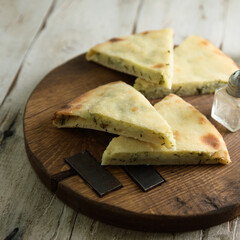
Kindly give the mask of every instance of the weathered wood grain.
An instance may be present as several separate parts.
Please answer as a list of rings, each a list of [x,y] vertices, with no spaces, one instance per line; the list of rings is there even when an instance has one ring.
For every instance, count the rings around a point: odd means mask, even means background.
[[[145,1],[141,9],[138,20],[136,28],[137,32],[145,31],[151,29],[159,29],[169,27],[174,29],[175,33],[175,44],[180,44],[183,39],[190,35],[195,34],[199,35],[208,39],[214,43],[218,47],[221,45],[224,32],[225,34],[225,21],[227,14],[226,10],[228,6],[228,1],[218,0],[210,0],[212,1],[201,0],[197,1],[185,0],[184,1],[180,0],[171,1],[165,0],[161,1],[155,0],[150,1]]]
[[[133,231],[115,227],[92,220],[92,219],[78,213],[75,226],[72,233],[72,240],[76,240],[79,239],[79,234],[83,234],[83,240],[94,239],[103,240],[108,239],[123,240],[121,239],[128,240],[155,240],[159,239],[168,240],[192,240],[201,239],[201,235],[200,231],[189,232],[183,233],[153,233]],[[86,222],[87,223],[84,227],[82,222]]]
[[[22,123],[22,114],[19,114],[11,130],[14,134],[1,146],[0,151],[1,160],[0,167],[1,165],[0,177],[1,181],[0,208],[0,221],[1,225],[0,232],[0,239],[4,239],[13,229],[17,227],[19,228],[19,232],[17,233],[18,239],[43,239],[44,235],[46,240],[53,238],[55,233],[61,236],[68,237],[71,231],[74,219],[76,214],[59,200],[53,194],[46,190],[45,186],[41,183],[29,164],[25,154],[23,136],[21,127]]]
[[[238,14],[237,13],[240,6],[240,2],[237,0],[233,0],[229,1],[228,6],[226,9],[226,18],[224,32],[222,44],[222,48],[224,52],[225,52],[229,55],[240,65],[240,44],[238,44],[240,40],[240,30],[237,26],[236,23],[240,21],[240,15]]]
[[[15,136],[16,132],[22,131],[21,123],[17,117],[19,112],[21,117],[27,97],[42,77],[54,67],[86,50],[94,44],[115,36],[128,34],[133,30],[139,1],[56,1],[55,6],[49,18],[41,24],[46,25],[38,34],[36,38],[32,41],[31,48],[20,57],[24,60],[21,73],[17,76],[18,67],[13,71],[9,70],[8,82],[5,88],[0,87],[0,98],[7,95],[9,86],[13,86],[12,90],[4,105],[0,109],[0,119],[1,131],[5,136],[0,151],[0,176],[1,183],[0,204],[4,203],[1,209],[9,207],[4,213],[4,221],[16,223],[17,218],[22,224],[16,239],[34,239],[34,233],[43,228],[43,232],[38,233],[38,239],[80,239],[106,239],[105,236],[114,239],[240,239],[238,217],[237,225],[230,222],[230,229],[234,230],[234,235],[228,229],[228,224],[222,224],[203,232],[175,234],[145,234],[111,227],[97,222],[79,214],[75,225],[75,218],[70,225],[75,226],[72,235],[71,230],[68,226],[65,233],[64,230],[68,220],[61,218],[59,229],[53,225],[44,224],[47,218],[54,222],[61,215],[56,198],[50,203],[52,198],[48,196],[42,205],[41,200],[48,193],[45,187],[39,188],[35,196],[26,192],[21,199],[22,191],[31,192],[25,183],[30,174],[35,175],[30,167],[25,174],[12,176],[10,171],[17,170],[19,161],[28,164],[25,153],[21,151],[23,147],[23,139]],[[193,3],[187,6],[188,1],[142,1],[150,10],[148,15],[142,16],[140,11],[139,17],[147,29],[151,29],[154,22],[158,22],[157,28],[170,26],[161,17],[171,16],[170,20],[176,23],[174,29],[178,32],[176,42],[180,42],[185,35],[195,33],[202,35],[206,33],[211,35],[211,40],[218,46],[222,44],[224,52],[231,55],[239,64],[239,45],[237,40],[240,35],[236,24],[239,19],[239,0],[219,1],[196,1],[196,10],[198,5],[202,5],[206,19],[201,23],[200,14],[193,9],[196,14],[191,14]],[[35,205],[40,213],[33,222],[35,211],[29,212],[29,217],[25,219],[27,207],[17,213],[11,213],[14,203],[19,202],[12,199],[16,198],[23,202],[36,202],[35,197],[41,199]],[[22,61],[11,56],[20,53],[15,48],[10,51],[0,50],[2,59],[10,64],[20,66]],[[33,10],[29,5],[29,1],[25,0],[18,3],[24,7],[18,11],[24,16],[27,11],[31,8],[31,16],[38,15],[37,10],[41,12],[43,1],[38,1]],[[11,13],[7,16],[9,11],[14,12],[2,3],[0,9],[1,26],[0,31],[6,34],[4,27],[8,19],[12,19]],[[4,237],[16,227],[13,223],[9,226],[2,224],[0,230],[0,236]],[[51,211],[45,213],[46,217],[42,219],[43,208],[51,203],[52,211],[59,209],[52,215]],[[22,189],[15,194],[5,194],[11,188],[18,188]],[[16,47],[22,40],[23,46],[26,40],[29,44],[29,39],[24,39],[19,33]],[[1,33],[0,42],[5,46],[9,44],[6,39]],[[70,212],[66,219],[72,219],[70,209],[65,207],[66,213]],[[224,37],[220,40],[214,35]],[[35,22],[28,21],[28,26]],[[0,82],[7,81],[1,77]],[[221,11],[224,18],[219,17]],[[4,1],[8,4],[14,1]],[[218,26],[216,33],[214,26]],[[146,30],[140,28],[136,31]],[[6,65],[8,70],[12,67]],[[20,82],[16,87],[14,83]],[[6,170],[8,174],[2,175]],[[1,67],[1,72],[6,71]],[[5,185],[6,180],[10,183]],[[26,168],[24,164],[21,169]],[[186,8],[181,7],[182,3]],[[40,29],[36,28],[35,33]],[[226,35],[230,38],[225,39]],[[221,28],[221,34],[218,33]],[[15,26],[12,31],[16,30]],[[47,4],[51,4],[50,0]]]
[[[236,14],[240,6],[240,2],[236,0],[229,1],[225,1],[224,21],[223,22],[224,26],[221,47],[224,52],[230,56],[240,65],[240,46],[238,43],[240,40],[240,29],[236,27],[236,22],[240,21],[240,17],[239,14]],[[221,239],[219,238],[228,239],[232,239],[236,240],[240,238],[239,230],[240,224],[238,216],[236,219],[227,223],[222,224],[206,230],[204,235],[204,239]]]
[[[234,239],[238,239],[236,236],[237,220],[234,220],[230,222],[232,223],[227,222],[217,226],[211,228],[204,231],[204,240],[220,239],[229,240]],[[231,223],[232,225],[232,226],[230,225]]]
[[[151,1],[151,3],[145,0],[140,12],[137,27],[137,32],[139,32],[150,29],[158,29],[164,27],[172,27],[175,31],[175,44],[179,44],[187,35],[193,34],[197,34],[207,38],[215,44],[216,46],[221,47],[224,52],[234,58],[237,63],[240,63],[240,48],[238,43],[240,35],[239,30],[236,26],[236,23],[239,19],[239,14],[236,13],[238,10],[240,4],[238,0],[232,1],[177,1]],[[215,227],[214,228],[216,232],[221,231],[224,239],[227,235],[231,237],[233,233],[229,232],[226,224],[222,224]],[[208,235],[208,229],[201,233],[203,239],[212,239],[211,237],[215,236],[213,231]],[[221,234],[216,236],[216,239],[220,239]],[[232,239],[235,239],[234,234]]]
[[[30,161],[36,171],[45,184],[53,190],[57,190],[57,196],[73,208],[98,220],[118,226],[137,230],[160,231],[181,231],[192,230],[215,225],[234,218],[239,214],[240,192],[237,187],[240,177],[240,168],[238,151],[240,147],[240,132],[231,133],[211,118],[212,95],[192,96],[183,98],[195,106],[213,122],[223,136],[228,148],[232,163],[226,166],[217,165],[213,166],[162,166],[156,168],[167,181],[161,186],[145,193],[142,192],[120,167],[108,167],[109,171],[122,183],[123,188],[113,192],[102,198],[98,197],[95,193],[79,176],[69,177],[70,172],[69,167],[64,161],[65,158],[86,150],[100,162],[102,155],[113,135],[107,133],[85,129],[58,129],[52,125],[51,119],[54,113],[74,98],[98,86],[121,79],[132,85],[135,78],[87,61],[84,54],[59,67],[46,76],[33,92],[27,104],[24,119],[24,130],[26,144]]]
[[[0,99],[0,105],[5,97],[8,91],[15,84],[14,80],[16,76],[19,72],[27,52],[29,48],[32,44],[39,30],[44,22],[44,19],[47,14],[47,12],[51,10],[52,1],[43,0],[42,2],[29,0],[24,1],[10,0],[1,1],[0,14],[0,30],[1,28],[0,36],[0,69],[1,67],[0,76],[0,86],[1,90]],[[39,11],[35,11],[36,8]]]
[[[120,0],[114,1],[105,0],[100,2],[92,1],[62,1],[55,3],[57,10],[53,12],[49,21],[35,40],[35,43],[24,63],[12,90],[10,95],[7,96],[3,104],[0,106],[0,110],[3,114],[0,115],[0,143],[3,138],[5,132],[11,125],[19,109],[23,109],[22,104],[24,105],[31,91],[36,85],[50,70],[71,58],[81,53],[86,51],[93,45],[110,38],[113,36],[130,34],[132,30],[137,8],[139,1],[137,0],[128,1],[123,3]],[[107,9],[103,8],[103,4],[109,7]],[[101,18],[101,24],[98,23]]]
[[[15,84],[7,96],[4,102],[0,108],[0,116],[1,130],[4,135],[1,147],[0,178],[4,188],[0,193],[1,209],[4,214],[0,214],[2,223],[0,230],[0,238],[3,238],[17,226],[19,227],[19,231],[16,237],[20,239],[67,239],[71,237],[71,230],[76,215],[71,208],[66,207],[47,190],[39,181],[29,164],[25,155],[23,138],[18,138],[15,132],[22,132],[22,115],[25,103],[32,90],[40,80],[45,75],[53,68],[72,57],[90,48],[92,45],[118,34],[127,34],[131,33],[138,3],[138,1],[134,1],[122,3],[119,1],[101,1],[104,6],[108,5],[108,11],[97,3],[94,8],[92,7],[95,1],[57,1],[54,8],[46,22],[46,26],[38,33],[38,37],[34,39],[34,43],[28,53],[22,66],[22,70],[16,78]],[[6,91],[0,88],[1,93],[6,95]],[[12,189],[9,194],[5,194],[8,188]],[[91,36],[86,34],[87,31],[92,32]],[[32,184],[26,184],[26,181],[32,181]],[[22,175],[17,173],[23,169]],[[101,25],[99,25],[99,19],[101,19]],[[17,211],[14,210],[18,204]],[[7,53],[4,58],[8,58]],[[10,160],[15,157],[15,161]],[[21,200],[21,205],[17,202]]]

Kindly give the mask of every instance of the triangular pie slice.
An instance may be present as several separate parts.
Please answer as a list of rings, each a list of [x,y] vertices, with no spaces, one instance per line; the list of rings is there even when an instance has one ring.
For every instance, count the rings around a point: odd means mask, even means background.
[[[110,39],[109,41],[97,45],[89,50],[86,57],[87,59],[98,63],[105,66],[137,77],[141,77],[151,82],[154,82],[167,88],[170,89],[172,80],[173,68],[173,29],[164,29],[157,31],[149,31],[124,37]]]
[[[180,96],[193,95],[212,93],[218,88],[223,86],[227,83],[229,78],[232,73],[239,69],[239,68],[233,60],[207,40],[201,37],[193,35],[185,39],[179,46],[174,49],[174,66],[172,84],[172,89],[170,90],[162,86],[150,82],[142,78],[138,78],[135,83],[134,87],[146,96],[147,98],[152,99],[166,96],[171,92]]]
[[[164,146],[158,146],[142,142],[134,139],[122,137],[122,136],[114,138],[110,143],[104,153],[102,159],[102,165],[136,165],[140,164],[153,165],[171,165],[214,164],[219,163],[226,164],[231,162],[225,143],[221,135],[205,116],[192,106],[181,98],[173,94],[171,94],[155,105],[155,107],[160,114],[164,117],[172,128],[176,141],[176,149],[168,149]]]
[[[144,96],[131,86],[123,82],[119,81],[117,82],[113,82],[96,88],[88,92],[74,100],[63,109],[55,113],[53,124],[60,128],[88,128],[112,133],[134,138],[136,139],[157,144],[163,144],[169,148],[174,148],[175,142],[172,131],[168,124],[163,118]]]

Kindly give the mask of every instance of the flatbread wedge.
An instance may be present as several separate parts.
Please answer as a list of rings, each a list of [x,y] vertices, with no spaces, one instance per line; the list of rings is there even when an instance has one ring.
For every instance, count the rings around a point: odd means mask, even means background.
[[[169,89],[171,88],[173,69],[173,29],[164,29],[157,31],[149,31],[124,37],[111,39],[90,49],[86,56],[87,60],[93,61],[110,68],[138,77],[142,77],[148,81],[156,83]]]
[[[81,128],[87,128],[104,131],[129,137],[152,143],[165,145],[168,148],[174,148],[175,142],[172,131],[168,124],[144,96],[131,86],[123,82],[119,81],[117,82],[113,82],[96,88],[88,92],[69,103],[66,107],[55,113],[53,121],[54,125],[60,128],[72,128],[76,127]]]
[[[142,164],[147,165],[170,165],[215,164],[219,163],[226,164],[231,162],[226,145],[221,135],[205,116],[192,106],[181,98],[173,94],[171,94],[156,104],[155,107],[160,114],[164,117],[172,128],[176,141],[176,149],[168,149],[164,146],[158,146],[142,142],[134,139],[122,137],[123,136],[117,137],[112,140],[103,154],[102,161],[102,165],[138,165]]]
[[[146,96],[147,98],[152,99],[166,96],[170,93],[174,93],[180,96],[195,95],[210,93],[212,93],[218,88],[224,86],[228,82],[229,76],[239,68],[235,62],[229,57],[207,40],[199,36],[193,35],[185,39],[179,46],[174,49],[174,64],[172,84],[172,89],[170,90],[162,86],[150,82],[141,78],[136,79],[134,87]]]

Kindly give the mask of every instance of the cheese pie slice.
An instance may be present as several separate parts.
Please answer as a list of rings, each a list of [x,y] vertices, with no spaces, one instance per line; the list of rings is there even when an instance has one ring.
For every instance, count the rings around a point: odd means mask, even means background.
[[[60,128],[88,128],[108,132],[138,139],[156,144],[162,144],[169,148],[174,148],[175,142],[172,131],[168,124],[163,118],[144,96],[131,86],[123,82],[119,81],[117,82],[113,82],[96,88],[84,94],[70,103],[63,109],[55,113],[53,124]]]
[[[176,149],[168,149],[164,146],[160,144],[158,146],[142,142],[131,138],[119,137],[113,138],[104,153],[102,159],[102,165],[138,165],[142,164],[147,165],[171,165],[214,164],[219,163],[226,164],[231,162],[225,143],[221,135],[205,116],[192,106],[181,98],[173,94],[172,93],[154,106],[157,110],[171,126],[176,140]]]
[[[134,87],[146,96],[147,98],[152,99],[166,96],[170,93],[174,93],[180,96],[193,95],[212,93],[218,88],[224,86],[228,81],[230,75],[234,72],[239,69],[232,59],[226,55],[219,49],[212,44],[207,40],[201,37],[193,35],[185,39],[179,46],[174,49],[174,64],[173,71],[172,88],[171,90],[157,84],[151,83],[143,78],[137,78]]]
[[[173,69],[173,29],[164,29],[157,31],[149,31],[124,37],[111,39],[90,49],[86,56],[87,60],[93,61],[110,68],[139,77],[146,79],[148,81],[156,83],[169,89],[171,88]]]

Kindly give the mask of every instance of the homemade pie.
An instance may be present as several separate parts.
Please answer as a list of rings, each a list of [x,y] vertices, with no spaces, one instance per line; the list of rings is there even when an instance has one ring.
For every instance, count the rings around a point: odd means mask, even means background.
[[[53,121],[54,125],[60,128],[88,128],[112,133],[134,138],[143,141],[164,145],[168,148],[174,148],[175,142],[172,131],[169,125],[144,96],[131,86],[123,82],[120,81],[116,82],[112,82],[108,84],[100,86],[86,93],[69,103],[66,107],[55,113]]]
[[[202,113],[181,98],[173,94],[172,93],[154,106],[158,112],[162,115],[172,128],[176,141],[176,149],[168,149],[163,145],[159,144],[158,146],[130,138],[122,137],[122,136],[114,138],[110,143],[104,153],[102,159],[102,165],[164,165],[209,164],[215,164],[219,163],[226,164],[231,162],[225,143],[221,135],[217,130]]]
[[[139,77],[143,78],[148,81],[155,83],[169,89],[171,88],[173,71],[173,29],[164,29],[157,31],[149,31],[128,36],[119,38],[113,38],[106,42],[97,45],[89,50],[86,56],[87,60],[93,61],[110,68]]]
[[[179,46],[174,49],[174,62],[173,73],[172,86],[171,90],[142,78],[137,78],[134,87],[139,91],[145,95],[148,99],[152,99],[166,96],[170,93],[174,93],[180,96],[193,95],[212,93],[218,88],[224,86],[228,81],[230,75],[234,72],[239,69],[232,59],[226,55],[219,49],[212,44],[207,40],[199,36],[193,35],[185,39]]]

